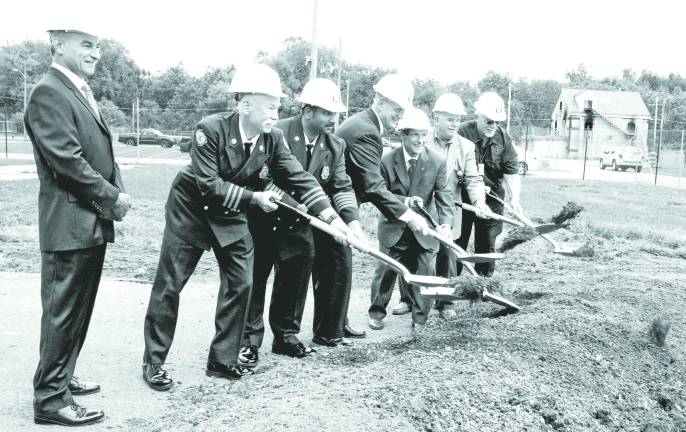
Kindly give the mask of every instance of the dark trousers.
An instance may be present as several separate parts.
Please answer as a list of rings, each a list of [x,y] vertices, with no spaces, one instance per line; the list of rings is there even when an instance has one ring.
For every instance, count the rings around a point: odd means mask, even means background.
[[[76,361],[85,340],[101,276],[106,247],[104,244],[96,247],[69,251],[41,252],[41,298],[42,310],[40,344],[40,359],[34,378],[34,410],[36,414],[56,411],[73,403],[73,399],[68,387],[75,368]]]
[[[413,274],[424,275],[435,275],[434,259],[436,252],[421,247],[410,230],[405,229],[399,241],[389,249],[380,244],[379,250],[400,262]],[[389,266],[380,263],[377,267],[374,274],[371,287],[371,303],[368,313],[371,318],[382,319],[387,315],[386,309],[391,299],[397,275]],[[431,304],[430,300],[418,294],[418,288],[410,284],[407,289],[413,321],[419,324],[426,323]]]
[[[352,253],[349,247],[340,244],[327,234],[318,231],[314,231],[315,254],[312,274],[313,282],[314,304],[313,335],[328,338],[343,338],[350,296],[352,277]]]
[[[274,342],[281,341],[294,344],[299,342],[297,336],[300,330],[314,257],[314,249],[311,242],[306,246],[284,259],[280,257],[273,232],[270,225],[259,222],[251,225],[251,230],[255,244],[255,257],[253,269],[253,287],[243,339],[243,345],[253,345],[261,347],[264,337],[265,329],[263,316],[264,312],[267,281],[273,267],[275,272],[269,311],[269,322],[274,338]]]
[[[461,236],[456,242],[461,248],[466,249],[471,235],[472,227],[474,225],[474,245],[475,253],[490,253],[496,251],[495,246],[497,237],[502,231],[502,222],[490,219],[482,219],[478,218],[471,212],[463,211],[462,215]],[[487,277],[491,277],[495,270],[495,262],[488,263],[477,263],[474,267],[478,274]],[[486,202],[493,212],[502,215],[504,209],[502,204],[495,200],[487,196]],[[461,275],[463,265],[458,261],[456,267],[456,274]],[[469,198],[464,188],[462,194],[463,202],[469,203]]]
[[[181,292],[194,270],[204,250],[180,238],[169,229],[165,228],[156,276],[152,288],[144,328],[145,349],[144,362],[148,364],[161,364],[165,362],[173,340],[178,316],[179,298]],[[253,246],[251,236],[246,233],[245,237],[225,247],[212,246],[219,267],[220,281],[215,317],[215,335],[211,343],[208,360],[228,365],[235,365],[240,348],[252,283],[251,272],[253,261]]]

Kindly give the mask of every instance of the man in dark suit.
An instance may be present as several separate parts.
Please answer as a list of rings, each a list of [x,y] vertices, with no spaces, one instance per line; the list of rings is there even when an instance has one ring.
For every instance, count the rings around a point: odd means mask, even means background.
[[[34,378],[34,422],[69,426],[84,425],[102,420],[104,413],[99,410],[89,410],[75,403],[72,396],[94,393],[101,389],[97,384],[81,383],[73,375],[77,358],[84,343],[100,280],[107,242],[114,242],[113,221],[121,221],[130,207],[130,200],[124,189],[119,169],[113,158],[112,135],[100,114],[91,90],[84,78],[95,74],[95,67],[100,57],[99,38],[90,32],[73,29],[49,30],[51,38],[52,65],[47,73],[34,88],[29,99],[25,115],[26,130],[32,142],[40,185],[39,202],[39,240],[41,251],[41,300],[43,312],[41,322],[40,359]]]
[[[451,193],[448,187],[448,178],[445,159],[433,151],[426,149],[427,137],[430,127],[429,119],[421,109],[409,108],[398,124],[402,145],[381,158],[381,174],[388,189],[397,199],[409,207],[425,207],[435,220],[439,222],[438,232],[450,239],[450,225],[454,216]],[[435,275],[434,260],[440,244],[436,239],[414,232],[402,222],[383,216],[379,218],[378,231],[380,251],[399,261],[413,273],[424,275]],[[384,328],[383,319],[395,285],[396,273],[386,265],[380,263],[376,269],[371,288],[371,305],[369,309],[369,327],[376,330]],[[413,328],[424,325],[427,319],[431,304],[431,300],[423,298],[413,286],[407,286],[406,297],[412,313]]]
[[[153,284],[144,327],[145,349],[144,353],[143,378],[153,390],[168,390],[174,382],[163,367],[173,340],[178,313],[180,292],[193,272],[204,250],[213,249],[219,266],[220,282],[215,319],[216,333],[210,347],[206,371],[208,376],[230,379],[239,379],[254,372],[238,362],[252,284],[253,260],[253,241],[248,228],[248,210],[256,207],[268,213],[278,207],[271,201],[280,195],[270,189],[270,180],[282,186],[297,200],[304,202],[308,210],[346,234],[350,229],[338,216],[315,179],[300,166],[287,147],[282,132],[275,128],[282,93],[280,80],[275,71],[264,65],[255,64],[238,69],[232,81],[230,91],[236,94],[238,101],[237,112],[210,115],[197,124],[191,149],[191,164],[181,170],[173,182],[166,206],[166,224],[156,276]]]
[[[298,218],[285,210],[278,210],[270,214],[256,214],[250,218],[251,231],[255,244],[255,259],[253,277],[253,288],[242,350],[239,359],[245,366],[256,367],[258,360],[258,351],[264,336],[263,315],[267,280],[273,266],[275,273],[270,305],[269,321],[274,337],[272,352],[299,358],[309,355],[313,350],[301,343],[297,336],[300,329],[310,278],[313,277],[314,305],[313,342],[321,345],[332,346],[349,342],[343,339],[345,318],[347,313],[352,277],[352,255],[349,248],[335,241],[328,235],[298,223]],[[316,78],[305,85],[298,101],[303,104],[301,114],[277,122],[276,127],[282,130],[292,153],[305,170],[315,177],[340,216],[354,232],[363,237],[358,217],[358,210],[350,180],[345,171],[343,150],[345,143],[331,133],[336,112],[345,111],[338,87],[331,80]]]

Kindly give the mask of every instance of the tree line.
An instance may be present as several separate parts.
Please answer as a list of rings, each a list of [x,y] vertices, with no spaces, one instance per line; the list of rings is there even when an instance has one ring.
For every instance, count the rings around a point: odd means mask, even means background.
[[[190,130],[203,117],[211,113],[225,111],[236,106],[228,91],[235,67],[210,68],[200,77],[189,76],[182,63],[156,75],[139,67],[122,44],[115,40],[103,39],[100,59],[94,76],[89,81],[103,114],[111,126],[131,126],[132,102],[140,98],[140,126],[167,130]],[[495,90],[507,101],[508,85],[512,87],[511,123],[516,126],[528,125],[543,128],[549,127],[551,112],[563,87],[603,90],[639,91],[652,115],[656,98],[665,101],[664,129],[682,129],[686,127],[686,78],[676,74],[664,76],[645,70],[639,73],[625,68],[621,77],[593,78],[581,63],[575,70],[566,73],[566,81],[518,79],[514,80],[509,74],[490,71],[478,82],[457,81],[445,86],[430,78],[415,80],[415,104],[429,113],[438,95],[450,91],[461,95],[469,111],[480,91]],[[28,41],[0,46],[0,110],[8,113],[10,120],[21,121],[23,108],[23,73],[25,69],[29,90],[42,76],[51,62],[48,42]],[[343,61],[339,67],[337,50],[321,46],[318,56],[318,75],[337,81],[340,73],[341,92],[351,114],[369,107],[373,96],[372,86],[382,75],[394,71],[374,66]],[[284,100],[280,115],[285,118],[298,112],[297,96],[308,79],[310,43],[300,38],[287,38],[277,53],[259,52],[256,60],[271,65],[280,75],[285,91],[290,97]]]

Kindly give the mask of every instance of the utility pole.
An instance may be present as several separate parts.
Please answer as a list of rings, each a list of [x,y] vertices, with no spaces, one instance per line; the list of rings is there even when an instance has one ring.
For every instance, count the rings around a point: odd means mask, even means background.
[[[137,153],[137,163],[139,163],[140,159],[140,118],[139,114],[140,109],[139,98],[138,96],[136,99],[136,120],[137,126],[136,131]]]
[[[131,132],[134,132],[135,130],[135,101],[132,101],[132,112],[131,121],[132,119],[131,128]]]
[[[507,115],[507,125],[506,129],[509,135],[510,129],[510,117],[511,105],[511,101],[512,87],[510,82],[508,85],[508,94]]]
[[[5,128],[4,132],[5,138],[5,151],[6,159],[8,159],[8,130],[7,132],[8,126],[8,122],[7,105],[4,105]]]
[[[342,62],[342,36],[339,40],[338,61],[337,82],[337,86],[340,93],[341,84]],[[340,123],[340,113],[336,113],[336,129]]]
[[[23,71],[14,67],[13,71],[20,73],[23,77],[23,101],[24,113],[26,112],[27,104],[27,64],[25,60],[24,64]],[[24,127],[24,140],[28,140],[27,132],[26,131]]]
[[[346,81],[346,87],[347,85],[346,92],[346,121],[349,117],[349,105],[350,85],[350,81],[348,78]]]
[[[317,41],[318,25],[319,0],[313,0],[314,4],[313,13],[313,22],[311,44],[311,59],[310,72],[309,76],[311,80],[312,79],[317,77],[318,57]]]
[[[656,162],[655,171],[654,184],[655,186],[657,182],[657,178],[659,167],[659,162],[660,152],[662,141],[663,135],[664,117],[664,113],[667,97],[665,97],[662,103],[663,107],[662,106],[662,111],[660,125],[660,135],[657,149]]]
[[[659,101],[659,96],[657,96],[655,101],[654,120],[654,128],[653,141],[653,145],[655,148],[657,141],[656,142],[657,137],[657,126],[658,120],[657,120]]]

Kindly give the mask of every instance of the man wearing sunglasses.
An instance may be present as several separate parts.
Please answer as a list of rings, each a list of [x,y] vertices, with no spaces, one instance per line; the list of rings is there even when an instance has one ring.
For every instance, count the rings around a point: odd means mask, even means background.
[[[503,100],[496,92],[484,92],[474,104],[476,118],[461,125],[457,133],[475,143],[476,160],[479,172],[483,177],[486,189],[504,199],[507,190],[512,207],[521,213],[520,200],[521,181],[517,171],[518,157],[508,133],[498,124],[506,119],[505,105]],[[471,234],[472,226],[474,226],[474,247],[476,253],[495,252],[496,237],[502,232],[502,222],[491,219],[482,219],[469,212],[463,212],[460,237],[457,242],[462,248],[466,248]],[[481,275],[489,277],[493,275],[496,265],[492,262],[475,264],[476,271]],[[503,205],[487,195],[486,203],[494,213],[503,214]],[[462,202],[471,203],[470,196],[463,190]],[[462,265],[458,262],[456,272],[461,273]]]

